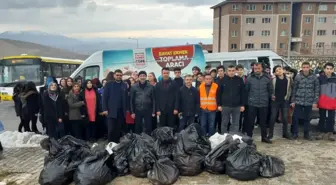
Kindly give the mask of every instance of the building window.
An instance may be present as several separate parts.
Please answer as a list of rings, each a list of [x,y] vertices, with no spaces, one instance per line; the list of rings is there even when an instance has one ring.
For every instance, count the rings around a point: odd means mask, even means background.
[[[332,30],[332,35],[336,35],[336,30]]]
[[[317,42],[316,45],[317,48],[323,48],[324,46],[324,42]]]
[[[254,44],[252,43],[246,43],[245,45],[245,49],[253,49],[254,48]]]
[[[336,5],[334,5],[334,11],[336,11]]]
[[[272,11],[272,5],[270,4],[264,4],[263,7],[263,11]]]
[[[270,49],[270,43],[261,43],[261,49]]]
[[[235,11],[239,10],[239,6],[237,4],[233,4],[232,6],[232,10]]]
[[[324,4],[326,5],[319,5],[319,11],[327,11],[328,9],[328,5]]]
[[[287,11],[288,9],[288,5],[286,4],[281,4],[280,7],[281,11]]]
[[[262,18],[262,23],[270,23],[271,22],[271,18]]]
[[[280,36],[286,36],[287,34],[288,33],[284,30],[282,30]]]
[[[336,24],[336,17],[333,17],[334,24]]]
[[[254,31],[246,31],[246,36],[254,36]]]
[[[287,23],[287,17],[282,17],[281,20],[282,25],[283,24]]]
[[[252,4],[248,4],[247,7],[247,11],[256,11],[256,5]]]
[[[304,30],[304,36],[310,36],[311,34],[311,30]]]
[[[306,23],[311,23],[311,17],[306,17],[305,20]]]
[[[237,31],[232,31],[231,33],[231,37],[237,37],[238,33]]]
[[[332,42],[331,45],[332,48],[336,48],[336,42]]]
[[[254,24],[255,22],[255,18],[246,18],[246,23],[249,24]]]
[[[327,17],[319,17],[318,20],[319,23],[326,23],[327,21]]]
[[[232,24],[238,24],[238,17],[232,17]]]
[[[282,50],[284,48],[285,44],[284,43],[280,43],[280,46],[279,46]]]
[[[312,4],[308,4],[306,9],[307,11],[311,11],[312,9]]]
[[[262,36],[270,36],[270,30],[263,30],[261,33]]]
[[[237,49],[237,44],[231,44],[231,49]]]
[[[304,43],[304,48],[309,48],[309,44],[308,43]]]
[[[317,35],[320,36],[325,36],[326,34],[326,30],[317,30]]]

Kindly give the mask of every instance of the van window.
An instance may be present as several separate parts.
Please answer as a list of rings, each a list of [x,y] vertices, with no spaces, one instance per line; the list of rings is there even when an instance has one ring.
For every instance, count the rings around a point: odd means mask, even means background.
[[[285,67],[289,65],[286,63],[281,59],[272,59],[273,63],[273,66],[279,65],[283,67]]]
[[[91,66],[89,67],[84,68],[78,73],[77,73],[76,77],[80,76],[84,79],[86,80],[89,79],[99,78],[99,66]]]
[[[229,65],[236,65],[236,60],[229,60],[227,61],[223,61],[223,65],[226,69]]]
[[[240,64],[244,66],[244,69],[246,73],[250,73],[252,71],[251,68],[251,63],[254,63],[252,62],[256,63],[258,61],[255,59],[248,59],[244,60],[238,60],[238,64]]]
[[[215,68],[221,65],[221,62],[219,61],[208,61],[210,62],[206,62],[206,64],[211,66],[211,68]]]

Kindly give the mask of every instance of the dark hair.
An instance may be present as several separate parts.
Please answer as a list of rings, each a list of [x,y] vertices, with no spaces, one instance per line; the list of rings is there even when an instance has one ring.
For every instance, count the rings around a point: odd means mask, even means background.
[[[223,69],[223,71],[225,71],[225,67],[222,65],[218,66],[217,66],[216,70],[217,68],[217,72],[219,69]]]
[[[131,78],[127,79],[124,81],[128,86],[127,92],[128,91],[129,92],[131,88],[131,83],[130,79]]]
[[[152,74],[154,78],[154,82],[157,83],[157,79],[155,73],[153,72],[148,73],[151,74]]]
[[[107,75],[105,79],[107,80],[105,81],[113,81],[114,79],[114,72],[110,71]]]
[[[200,72],[196,75],[198,76],[201,75],[199,76],[204,76],[204,74]]]
[[[121,73],[123,72],[119,69],[117,69],[113,72],[116,73]]]
[[[181,72],[181,68],[177,67],[175,69],[174,67],[174,72],[178,71]]]
[[[212,69],[210,72],[210,74],[214,72],[217,73],[217,70],[216,69]]]
[[[164,66],[161,70],[161,72],[164,71],[169,71],[169,68],[165,67]]]
[[[209,76],[211,77],[212,76],[208,73],[207,72],[204,76],[204,77]]]
[[[306,61],[307,62],[303,62],[301,66],[307,65],[310,66],[310,63]]]
[[[192,69],[192,70],[196,70],[200,72],[201,71],[199,67],[198,66],[194,66]]]
[[[79,80],[83,81],[83,78],[81,76],[77,76],[75,79],[75,82],[78,82]]]
[[[212,66],[208,65],[204,68],[206,69],[210,69],[211,67]]]
[[[60,82],[60,86],[63,79],[65,82],[66,84],[67,82],[67,78],[65,77],[66,78],[61,78]]]
[[[264,67],[263,63],[259,62],[257,62],[253,64],[255,65],[253,66],[258,66],[259,64],[262,68],[263,70],[264,68]]]
[[[283,66],[277,65],[273,67],[273,73],[275,73],[277,68],[281,68]]]
[[[38,92],[36,88],[36,87],[35,83],[30,81],[30,82],[27,83],[24,88],[24,93],[26,93],[30,91]]]
[[[327,66],[334,68],[334,64],[330,62],[329,62],[324,65],[324,69],[328,67]]]
[[[87,88],[87,84],[90,82],[92,83],[92,86],[93,86],[93,81],[90,79],[85,80],[85,82],[83,83],[83,88]],[[92,88],[93,88],[93,87]]]
[[[291,67],[287,66],[286,65],[283,69],[287,71],[290,71],[291,69]]]
[[[17,84],[16,84],[13,90],[14,94],[18,94],[22,92],[24,86],[22,85],[24,84],[19,83]]]
[[[236,66],[236,70],[240,69],[244,69],[244,66],[242,64],[239,64]]]
[[[235,68],[235,65],[231,64],[226,68]]]

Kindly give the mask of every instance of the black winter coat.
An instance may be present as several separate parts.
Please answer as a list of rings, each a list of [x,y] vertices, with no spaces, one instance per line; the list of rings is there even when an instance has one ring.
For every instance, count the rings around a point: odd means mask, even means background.
[[[63,105],[63,101],[61,96],[59,95],[56,101],[53,101],[49,96],[48,92],[44,92],[42,96],[42,101],[43,109],[41,109],[41,114],[43,115],[43,119],[46,125],[54,122],[58,122],[58,119],[63,119],[63,111],[62,109]]]
[[[154,113],[155,115],[155,94],[154,87],[148,83],[146,83],[144,88],[141,88],[138,82],[137,84],[135,84],[131,87],[130,98],[131,113],[135,113],[137,111],[151,111],[153,115]]]
[[[163,80],[156,84],[155,88],[156,106],[156,111],[159,112],[173,112],[175,104],[176,95],[178,91],[177,85],[170,79],[166,82],[168,86],[164,87],[164,82]]]

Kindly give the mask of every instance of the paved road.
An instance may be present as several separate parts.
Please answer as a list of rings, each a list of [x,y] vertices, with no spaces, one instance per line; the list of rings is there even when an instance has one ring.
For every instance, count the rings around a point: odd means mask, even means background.
[[[286,167],[286,174],[282,177],[270,179],[259,179],[252,182],[239,182],[229,178],[225,175],[211,175],[205,172],[198,176],[194,177],[181,177],[176,184],[205,184],[252,185],[289,185],[296,184],[319,185],[336,185],[336,154],[335,150],[336,146],[336,142],[320,141],[307,142],[303,140],[291,141],[280,139],[280,133],[281,127],[278,123],[276,127],[276,137],[273,145],[269,145],[259,142],[260,135],[257,133],[255,137],[256,143],[259,151],[265,154],[277,156],[284,160]],[[0,160],[0,185],[5,181],[9,184],[32,185],[38,184],[39,173],[43,166],[43,158],[46,153],[39,148],[17,148],[5,149],[4,154],[4,159]],[[18,122],[13,109],[10,103],[0,103],[0,119],[4,122],[6,130],[16,130]],[[134,185],[151,184],[147,179],[141,179],[130,176],[118,177],[109,184],[122,185]]]

